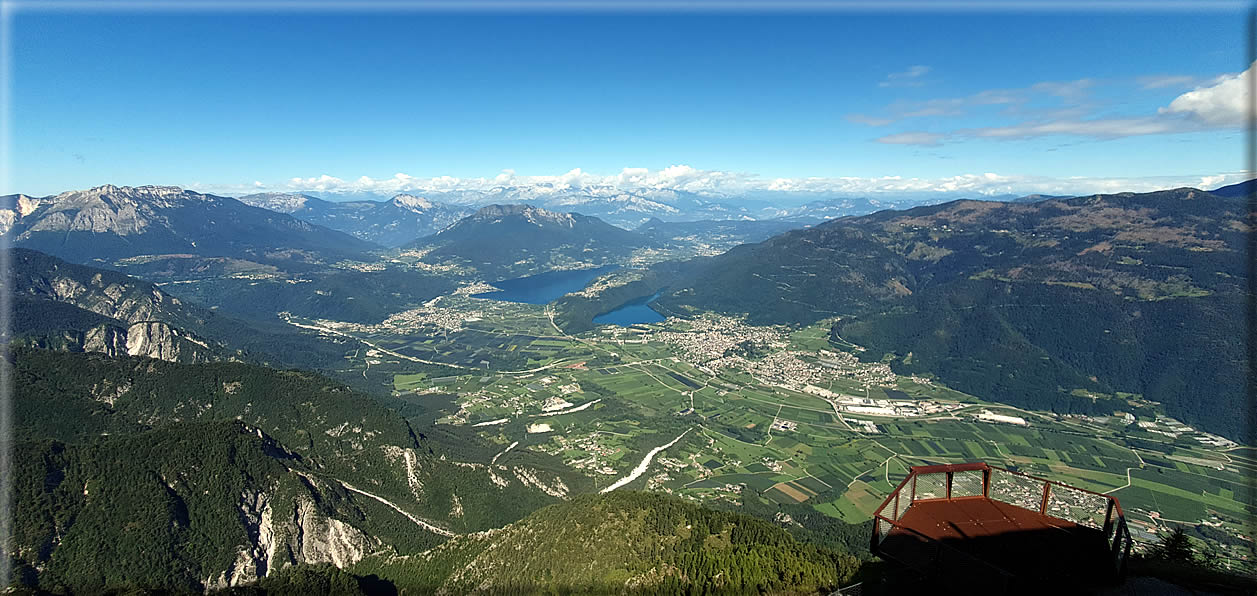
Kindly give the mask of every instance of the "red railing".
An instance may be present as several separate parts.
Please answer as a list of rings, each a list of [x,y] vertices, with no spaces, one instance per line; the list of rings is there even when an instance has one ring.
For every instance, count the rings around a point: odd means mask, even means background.
[[[956,571],[974,570],[982,572],[980,576],[965,575],[971,578],[984,577],[988,585],[983,587],[993,592],[1003,592],[1015,575],[997,566],[928,536],[898,522],[915,502],[970,499],[990,499],[1101,531],[1110,555],[1113,579],[1124,577],[1132,542],[1124,513],[1118,500],[1110,496],[982,463],[968,463],[912,467],[909,474],[892,492],[875,512],[871,548],[874,554],[914,567],[945,565]],[[916,540],[901,541],[900,547],[924,551],[913,553],[891,553],[879,548],[892,531]]]

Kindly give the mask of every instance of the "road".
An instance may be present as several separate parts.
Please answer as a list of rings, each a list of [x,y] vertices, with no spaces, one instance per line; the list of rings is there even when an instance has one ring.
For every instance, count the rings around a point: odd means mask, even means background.
[[[381,497],[355,487],[343,481],[336,479],[324,479],[335,481],[349,491],[361,494],[378,501],[383,504],[393,509],[407,518],[417,525],[433,533],[447,537],[453,537],[457,535],[452,532],[434,525],[409,513],[390,501]],[[290,469],[293,472],[309,481],[314,481],[314,475]]]
[[[356,336],[336,330],[316,325],[297,323],[288,318],[284,318],[285,322],[296,327],[336,335],[357,341],[383,353],[402,359],[418,363],[441,366],[464,370],[481,371],[479,368],[445,362],[427,360],[399,353],[388,349]],[[543,371],[559,366],[567,365],[577,361],[574,359],[568,360],[556,361],[547,365],[529,369],[509,371],[493,371],[500,374],[525,374]]]

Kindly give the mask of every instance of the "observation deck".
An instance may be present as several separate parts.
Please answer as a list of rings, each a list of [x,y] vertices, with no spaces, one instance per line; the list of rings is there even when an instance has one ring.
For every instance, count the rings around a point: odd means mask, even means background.
[[[871,551],[880,557],[913,570],[928,580],[966,593],[1071,593],[1114,585],[1122,580],[1132,544],[1124,513],[1117,498],[981,463],[916,466],[875,512]]]

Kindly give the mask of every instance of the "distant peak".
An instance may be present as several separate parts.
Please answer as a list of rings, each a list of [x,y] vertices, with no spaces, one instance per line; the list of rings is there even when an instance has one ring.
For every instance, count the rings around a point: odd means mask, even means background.
[[[181,194],[185,192],[181,187],[174,186],[147,185],[134,187],[128,186],[118,186],[108,184],[92,188],[86,192],[97,194],[147,194],[162,195]]]
[[[396,205],[414,210],[426,210],[431,209],[435,206],[432,202],[425,198],[408,194],[400,194],[392,197],[392,202]]]
[[[306,207],[308,202],[314,199],[305,195],[294,193],[269,192],[265,193],[258,193],[242,196],[237,199],[245,204],[283,213],[291,214]]]
[[[476,212],[475,216],[497,217],[513,215],[522,215],[532,213],[543,215],[555,215],[555,214],[540,208],[525,204],[493,204],[481,208]]]
[[[507,217],[520,217],[536,225],[542,225],[546,223],[558,224],[571,228],[574,224],[574,219],[571,213],[554,212],[526,204],[495,204],[482,207],[473,217],[477,219],[495,219]]]
[[[112,202],[119,201],[156,201],[166,203],[185,200],[209,200],[213,197],[174,186],[158,186],[154,185],[136,186],[117,186],[108,184],[84,190],[76,190],[64,192],[52,198],[53,202],[59,203],[63,202],[98,201]]]

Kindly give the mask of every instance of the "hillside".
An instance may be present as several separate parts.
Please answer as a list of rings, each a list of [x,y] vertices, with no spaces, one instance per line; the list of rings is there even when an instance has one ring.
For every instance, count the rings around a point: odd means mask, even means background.
[[[412,553],[439,543],[449,535],[500,527],[566,495],[570,488],[554,474],[517,464],[492,466],[444,459],[399,415],[368,396],[311,373],[273,370],[239,363],[177,364],[148,359],[18,349],[13,352],[15,438],[21,464],[16,477],[19,556],[27,579],[51,590],[59,585],[80,593],[125,586],[184,590],[243,583],[289,563],[333,562],[342,567],[372,552]]]
[[[12,249],[13,333],[20,343],[44,348],[148,357],[177,362],[236,360],[320,369],[339,364],[345,354],[361,346],[355,342],[324,337],[277,322],[234,318],[167,293],[153,284],[114,271],[73,264],[34,250]]]
[[[829,198],[811,201],[794,207],[770,207],[762,209],[757,217],[763,221],[789,222],[800,228],[804,224],[814,224],[841,217],[866,214],[888,209],[903,209],[921,204],[922,200],[893,199],[844,198]]]
[[[578,214],[553,212],[527,205],[493,205],[483,208],[439,233],[405,245],[404,249],[427,251],[426,260],[452,259],[470,266],[486,279],[491,281],[549,270],[594,267],[616,262],[629,256],[633,250],[648,245],[651,241],[637,234],[608,224],[597,218]]]
[[[75,445],[54,441],[23,442],[17,446],[16,509],[17,577],[20,582],[54,592],[97,593],[106,590],[142,587],[183,592],[239,585],[293,564],[332,562],[344,565],[382,547],[380,536],[401,530],[403,520],[389,519],[368,501],[335,483],[318,480],[303,461],[260,431],[236,422],[175,424],[166,428]]]
[[[421,237],[436,233],[473,212],[470,208],[431,201],[425,198],[407,194],[400,194],[387,201],[329,201],[305,195],[278,193],[261,193],[238,197],[242,203],[290,215],[303,221],[350,234],[360,239],[387,247],[396,247]]]
[[[550,593],[750,593],[805,594],[826,593],[848,581],[858,564],[854,558],[797,542],[787,532],[766,522],[735,513],[712,511],[670,496],[649,493],[619,492],[602,495],[585,495],[541,510],[502,529],[451,540],[427,554],[406,557],[386,556],[366,558],[351,569],[357,574],[376,574],[394,583],[401,594],[529,593],[540,590]]]
[[[1254,185],[1257,184],[1257,180],[1249,180],[1247,181],[1238,183],[1217,188],[1208,192],[1219,196],[1237,198],[1246,198],[1254,191]]]
[[[665,247],[684,247],[691,248],[699,254],[718,254],[740,244],[761,242],[773,236],[794,229],[805,227],[803,223],[781,220],[710,220],[683,222],[666,222],[655,217],[633,230],[638,233]]]
[[[373,248],[374,244],[279,213],[247,205],[234,199],[161,186],[119,187],[108,185],[41,198],[8,197],[0,215],[0,232],[10,232],[14,246],[34,249],[77,263],[113,264],[116,260],[139,257],[191,259],[213,257],[284,266],[298,266],[355,257]]]
[[[807,323],[840,314],[843,318],[833,330],[837,336],[868,347],[867,359],[892,354],[894,367],[904,373],[933,373],[958,390],[1014,404],[1074,411],[1110,408],[1083,395],[1130,393],[1163,403],[1170,415],[1238,439],[1248,422],[1233,414],[1244,410],[1244,345],[1233,324],[1243,318],[1245,217],[1245,202],[1188,188],[1141,194],[1128,193],[1017,203],[965,201],[835,220],[809,229],[791,231],[756,245],[741,246],[717,257],[695,261],[663,285],[671,285],[656,307],[681,314],[697,308],[747,314],[753,322]]]

